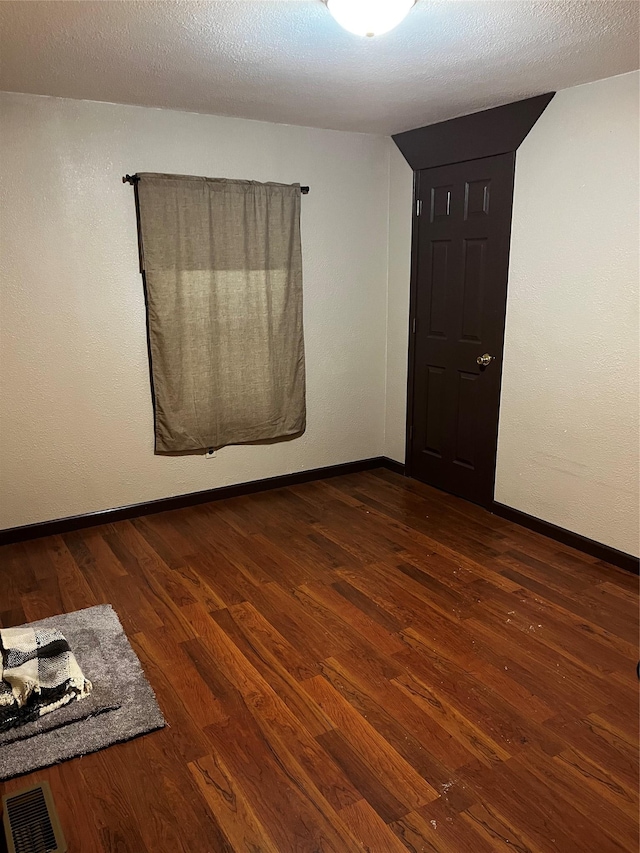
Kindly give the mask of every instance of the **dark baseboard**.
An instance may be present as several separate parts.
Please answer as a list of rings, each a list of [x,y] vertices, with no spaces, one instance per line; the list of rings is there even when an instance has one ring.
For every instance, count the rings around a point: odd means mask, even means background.
[[[405,464],[391,459],[387,457],[381,457],[381,466],[395,473],[405,476],[406,474]]]
[[[639,574],[639,558],[585,537],[523,512],[494,501],[490,508],[492,513],[523,526],[599,559],[610,563],[635,574]]]
[[[46,536],[60,534],[89,527],[160,512],[188,507],[200,504],[323,479],[384,467],[400,474],[404,474],[404,466],[383,456],[299,472],[191,493],[85,514],[0,530],[0,545],[4,545]]]

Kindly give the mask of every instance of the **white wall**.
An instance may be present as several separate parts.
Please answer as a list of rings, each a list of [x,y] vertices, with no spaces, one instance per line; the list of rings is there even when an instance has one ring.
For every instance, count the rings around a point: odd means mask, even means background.
[[[638,72],[558,92],[517,152],[512,241],[495,499],[505,504],[628,553],[638,554]],[[390,248],[401,257],[390,263],[387,356],[387,398],[385,452],[395,459],[404,460],[406,359],[408,319],[408,273],[403,261],[410,232],[411,185],[400,163],[396,163],[397,179],[390,184]]]
[[[0,322],[0,528],[379,455],[404,461],[412,174],[390,139],[134,107],[7,94],[0,96],[0,179],[3,189],[0,212],[1,303]],[[559,92],[518,151],[496,493],[498,501],[622,550],[638,552],[638,340],[638,73]],[[141,170],[310,183],[302,214],[309,426],[303,438],[271,445],[224,448],[215,459],[154,456],[142,291],[138,268],[132,188],[120,184],[121,174]]]
[[[496,488],[496,500],[623,551],[638,554],[638,250],[638,123],[639,73],[633,73],[558,92],[517,153],[513,225]]]
[[[413,172],[393,141],[389,138],[389,238],[387,305],[387,324],[386,393],[384,455],[394,460],[405,463],[406,410],[409,302],[410,290]]]
[[[177,112],[6,93],[0,97],[1,264],[2,270],[0,346],[0,528],[35,522],[379,455],[383,450],[386,304],[388,140],[382,137],[326,131]],[[200,456],[154,457],[142,287],[138,267],[133,189],[121,183],[121,175],[137,171],[167,172],[309,184],[312,192],[302,202],[308,426],[303,438],[264,446],[227,447],[209,461]]]

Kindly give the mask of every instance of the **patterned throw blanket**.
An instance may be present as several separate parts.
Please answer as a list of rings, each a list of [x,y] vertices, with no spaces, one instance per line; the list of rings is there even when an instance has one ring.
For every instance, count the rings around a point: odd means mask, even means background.
[[[32,628],[26,626],[18,628],[0,629],[0,731],[27,723],[70,702],[87,696],[92,690],[91,682],[85,678],[63,635],[55,629]]]

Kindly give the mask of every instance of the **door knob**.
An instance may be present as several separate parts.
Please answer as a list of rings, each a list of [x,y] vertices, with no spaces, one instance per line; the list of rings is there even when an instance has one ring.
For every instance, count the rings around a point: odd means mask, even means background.
[[[478,365],[487,367],[495,357],[487,353],[477,357],[476,361]]]

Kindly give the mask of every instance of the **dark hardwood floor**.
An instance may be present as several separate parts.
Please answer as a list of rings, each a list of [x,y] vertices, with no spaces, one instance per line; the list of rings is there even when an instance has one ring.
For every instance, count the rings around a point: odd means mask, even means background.
[[[637,578],[402,476],[380,469],[7,546],[1,550],[1,624],[16,624],[101,603],[115,606],[170,724],[163,730],[7,783],[3,793],[46,778],[51,784],[71,853],[99,851],[174,853],[319,853],[385,853],[519,851],[566,853],[638,851]]]

